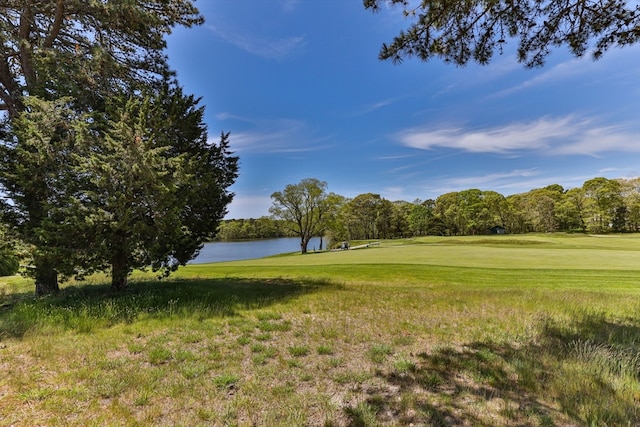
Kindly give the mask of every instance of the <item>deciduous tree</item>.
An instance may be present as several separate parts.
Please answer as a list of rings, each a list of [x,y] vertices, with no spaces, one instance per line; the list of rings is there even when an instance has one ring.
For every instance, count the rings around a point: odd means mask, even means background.
[[[395,210],[394,204],[377,194],[367,193],[358,195],[347,203],[345,207],[345,218],[350,239],[369,239],[388,238],[393,237],[393,226]]]
[[[584,220],[585,212],[585,202],[586,198],[584,190],[578,187],[567,190],[563,195],[561,200],[557,202],[555,207],[556,215],[561,230],[568,231],[574,230],[585,231],[586,228]]]
[[[624,203],[627,209],[627,227],[629,231],[636,232],[640,231],[640,177],[619,181],[621,186],[622,192],[621,192],[624,199]]]
[[[587,209],[589,217],[588,227],[591,231],[600,232],[606,231],[613,226],[613,222],[616,214],[616,210],[623,205],[623,198],[621,194],[621,186],[618,181],[609,179],[602,177],[598,177],[585,181],[582,188],[585,192],[588,199]]]
[[[461,229],[460,224],[461,223],[460,218],[458,202],[458,192],[449,192],[437,197],[435,207],[435,211],[437,215],[442,221],[446,235],[455,235],[459,233]]]
[[[558,230],[559,222],[556,213],[556,206],[562,200],[563,192],[562,187],[558,185],[552,185],[544,188],[534,189],[524,194],[524,210],[528,220],[532,227],[532,231],[543,232],[553,232]]]
[[[423,236],[428,234],[430,222],[434,215],[433,210],[418,200],[417,203],[413,204],[408,214],[408,221],[410,230],[414,236]]]
[[[327,183],[314,178],[307,178],[296,184],[288,184],[283,191],[274,192],[271,196],[273,204],[269,210],[273,217],[284,220],[290,230],[298,235],[301,239],[300,246],[302,255],[307,253],[307,247],[310,240],[321,233],[325,227],[325,218],[332,209],[329,196],[327,192]]]

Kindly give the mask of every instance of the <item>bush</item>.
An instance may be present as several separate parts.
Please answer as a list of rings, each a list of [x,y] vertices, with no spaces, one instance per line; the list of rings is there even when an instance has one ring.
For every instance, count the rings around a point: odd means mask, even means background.
[[[13,275],[17,273],[19,269],[19,262],[17,257],[14,252],[7,249],[0,249],[0,276],[8,276]]]

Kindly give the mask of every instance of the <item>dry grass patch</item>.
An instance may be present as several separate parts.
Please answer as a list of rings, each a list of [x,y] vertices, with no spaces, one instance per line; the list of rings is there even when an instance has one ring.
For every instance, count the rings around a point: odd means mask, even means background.
[[[33,299],[29,290],[14,282],[0,294],[0,370],[0,425],[266,425],[281,426],[304,425],[349,426],[365,425],[558,426],[570,425],[621,426],[640,424],[640,310],[639,267],[579,269],[581,251],[604,250],[620,265],[635,249],[625,245],[619,258],[612,239],[600,239],[592,250],[590,240],[536,236],[547,243],[513,244],[511,263],[479,267],[421,264],[425,254],[412,253],[423,248],[434,250],[429,244],[406,245],[403,265],[378,257],[384,248],[353,252],[344,264],[321,264],[324,255],[281,257],[258,262],[189,267],[171,282],[141,281],[124,294],[110,294],[105,286],[73,284],[56,297]],[[541,260],[518,264],[526,250],[546,251],[545,244],[563,252],[571,269],[531,265]],[[461,243],[438,246],[439,257],[461,265],[468,248]],[[491,253],[486,241],[472,243]],[[501,243],[498,254],[504,258],[506,243]]]

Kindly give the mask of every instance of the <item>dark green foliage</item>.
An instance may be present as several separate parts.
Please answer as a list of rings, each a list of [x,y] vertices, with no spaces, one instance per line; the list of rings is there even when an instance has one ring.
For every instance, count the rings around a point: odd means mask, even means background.
[[[211,239],[233,196],[227,189],[237,178],[237,158],[230,154],[228,134],[222,134],[220,143],[208,143],[206,129],[202,121],[204,111],[193,96],[185,96],[179,88],[167,88],[161,92],[141,98],[134,97],[114,103],[110,112],[110,121],[103,136],[93,139],[91,131],[84,135],[89,142],[83,145],[78,164],[80,175],[87,179],[81,198],[82,210],[78,211],[74,222],[84,224],[93,234],[87,241],[91,257],[85,260],[85,269],[102,269],[109,264],[112,272],[112,285],[116,290],[126,286],[126,278],[132,269],[150,266],[155,271],[161,270],[165,275],[189,261],[198,251],[204,241]]]
[[[89,211],[88,219],[100,230],[98,240],[92,242],[92,248],[101,260],[111,262],[113,288],[122,288],[131,269],[149,266],[166,274],[189,261],[198,251],[204,241],[211,239],[233,196],[227,189],[237,178],[237,158],[230,155],[228,134],[222,134],[219,144],[209,144],[203,120],[204,109],[197,107],[198,101],[191,96],[183,96],[181,89],[168,89],[160,93],[144,98],[132,98],[126,101],[123,109],[115,107],[114,118],[101,146],[90,148],[81,167],[91,175],[86,201]]]
[[[0,276],[6,276],[13,275],[17,273],[19,268],[19,262],[17,257],[15,253],[9,249],[4,248],[0,248]]]
[[[75,245],[82,243],[84,238],[67,218],[78,201],[76,196],[80,185],[73,167],[75,144],[75,132],[84,119],[69,108],[68,99],[64,98],[54,102],[45,102],[35,98],[23,98],[25,111],[14,118],[12,125],[13,138],[0,147],[0,183],[12,200],[11,204],[6,206],[4,211],[23,241],[33,246],[33,264],[40,267],[33,270],[38,286],[44,286],[43,293],[57,290],[57,273],[69,275],[74,274],[72,252],[81,249]]]
[[[402,5],[405,16],[413,21],[406,31],[401,31],[391,44],[384,44],[379,55],[380,59],[390,59],[395,62],[401,62],[403,58],[414,56],[424,61],[436,57],[458,65],[464,65],[471,61],[487,65],[496,50],[500,52],[510,40],[518,41],[518,59],[529,67],[541,66],[553,47],[567,46],[574,55],[581,56],[591,49],[595,59],[600,58],[610,47],[632,45],[640,39],[640,5],[622,0],[590,1],[553,0],[473,1],[442,1],[422,0],[419,5],[407,0],[363,0],[365,8],[375,11],[385,4]]]
[[[0,200],[0,276],[8,276],[16,274],[19,269],[19,258],[16,250],[15,249],[16,246],[15,239],[12,238],[9,227],[6,227],[3,212],[6,211],[6,207],[3,207],[3,201]]]
[[[193,96],[185,96],[180,89],[168,86],[160,92],[143,97],[113,98],[102,115],[75,114],[64,101],[50,102],[29,98],[25,101],[30,109],[14,119],[14,131],[20,143],[3,146],[2,182],[10,191],[14,204],[11,209],[16,227],[23,239],[34,246],[34,264],[48,268],[35,268],[36,282],[57,281],[55,277],[38,277],[38,274],[76,276],[111,268],[114,289],[123,289],[131,269],[149,266],[166,274],[190,260],[198,251],[204,241],[210,240],[233,196],[227,189],[237,177],[237,160],[229,151],[228,134],[223,134],[218,144],[207,142],[206,128],[202,122],[204,111]]]
[[[235,219],[222,221],[216,233],[215,239],[224,241],[237,240],[259,239],[289,237],[296,237],[296,234],[285,228],[280,221],[265,216],[255,219]]]
[[[202,23],[203,19],[191,0],[156,1],[148,0],[139,1],[119,0],[102,1],[66,0],[44,1],[29,0],[0,2],[0,38],[3,48],[0,52],[0,106],[8,111],[11,119],[24,110],[22,95],[36,96],[51,100],[66,96],[71,97],[75,105],[81,108],[101,106],[114,90],[130,87],[132,83],[146,85],[172,75],[163,52],[166,46],[165,36],[175,25],[190,26]]]
[[[37,295],[58,292],[58,276],[82,275],[111,265],[116,289],[124,286],[130,269],[144,265],[168,272],[197,253],[203,239],[214,231],[232,196],[226,189],[237,176],[237,161],[228,150],[228,135],[223,134],[219,144],[209,144],[196,98],[183,95],[175,82],[168,83],[173,76],[163,52],[166,46],[165,37],[175,25],[192,26],[204,21],[191,0],[90,2],[75,0],[3,2],[0,6],[0,109],[7,112],[0,127],[0,191],[13,201],[2,207],[24,241],[34,246],[32,263]]]
[[[396,229],[395,225],[402,222],[393,220],[400,211],[400,208],[377,194],[368,193],[357,196],[345,204],[342,210],[341,215],[347,230],[347,239],[352,240],[383,239],[397,237],[402,235],[401,231]]]

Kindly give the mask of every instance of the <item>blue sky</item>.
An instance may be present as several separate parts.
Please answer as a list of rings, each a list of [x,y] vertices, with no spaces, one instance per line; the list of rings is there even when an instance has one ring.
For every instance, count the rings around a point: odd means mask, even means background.
[[[640,45],[608,51],[600,61],[573,58],[564,47],[553,52],[544,68],[530,70],[517,62],[513,42],[486,67],[473,64],[461,68],[434,60],[425,64],[413,58],[398,65],[377,59],[380,46],[409,25],[398,8],[389,8],[374,14],[364,9],[361,0],[200,0],[195,3],[206,18],[204,26],[176,30],[168,39],[168,58],[186,91],[202,97],[211,138],[218,139],[220,131],[231,132],[231,147],[240,158],[240,176],[232,188],[236,195],[226,218],[256,218],[268,214],[272,193],[308,177],[328,182],[328,190],[350,198],[369,191],[392,201],[436,198],[446,192],[477,188],[509,195],[557,183],[568,189],[596,176],[631,178],[640,176]]]

